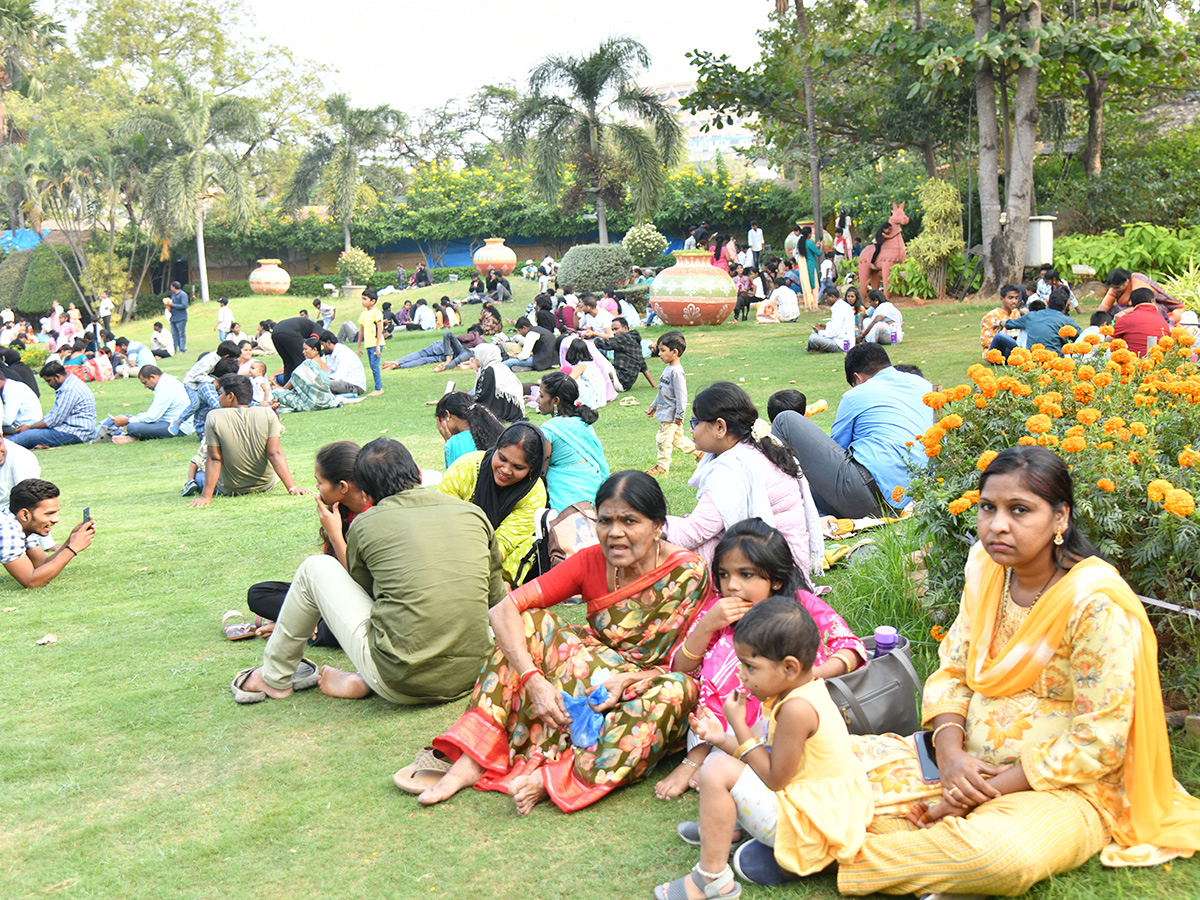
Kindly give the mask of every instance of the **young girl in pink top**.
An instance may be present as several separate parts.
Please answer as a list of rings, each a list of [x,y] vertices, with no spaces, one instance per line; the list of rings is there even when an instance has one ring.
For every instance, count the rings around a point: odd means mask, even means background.
[[[813,670],[814,677],[831,678],[855,670],[867,660],[864,644],[831,607],[807,590],[796,588],[803,582],[783,534],[754,517],[737,523],[726,530],[715,552],[712,569],[718,592],[702,611],[671,659],[672,671],[691,672],[701,681],[699,707],[708,708],[725,724],[723,705],[740,683],[739,662],[733,648],[733,626],[755,605],[776,594],[791,596],[810,613],[821,635]],[[699,768],[712,748],[688,732],[689,753],[675,770],[655,786],[656,795],[662,799],[671,799],[696,786]],[[760,716],[760,703],[753,696],[747,698],[746,714],[747,724],[753,726]]]

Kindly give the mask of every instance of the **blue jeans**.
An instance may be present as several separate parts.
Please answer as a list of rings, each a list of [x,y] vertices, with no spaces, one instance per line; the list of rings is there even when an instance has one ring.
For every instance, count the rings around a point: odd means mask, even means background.
[[[170,320],[169,325],[175,348],[178,353],[186,352],[186,319],[179,321]]]
[[[331,317],[321,319],[324,330],[329,331],[333,319],[332,315]]]
[[[151,423],[130,422],[126,428],[126,432],[131,436],[140,440],[159,439],[172,437],[170,430],[170,421],[159,421]]]
[[[1006,362],[1012,349],[1015,349],[1018,345],[1016,340],[1004,332],[998,332],[993,338],[989,348],[1001,350]]]
[[[532,368],[532,358],[523,360],[516,357],[510,357],[509,359],[503,360],[503,364],[511,369],[518,367]]]
[[[374,389],[377,391],[383,391],[383,386],[380,365],[380,358],[378,350],[374,347],[367,347],[367,356],[374,382]]]
[[[219,341],[223,341],[226,339],[228,332],[218,330],[218,337]]]
[[[40,444],[52,447],[83,443],[83,439],[76,435],[53,428],[36,428],[12,435],[8,439],[22,447],[30,449]]]

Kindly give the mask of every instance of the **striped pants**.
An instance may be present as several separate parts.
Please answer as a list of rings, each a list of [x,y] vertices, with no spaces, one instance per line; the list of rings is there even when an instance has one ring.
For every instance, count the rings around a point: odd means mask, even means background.
[[[851,863],[839,866],[838,891],[846,895],[885,894],[966,893],[1012,896],[1053,875],[1075,869],[1108,844],[1109,832],[1096,810],[1077,791],[1061,790],[1017,792],[989,801],[962,818],[949,818],[928,829],[919,829],[901,817],[877,817],[872,824],[862,850]]]

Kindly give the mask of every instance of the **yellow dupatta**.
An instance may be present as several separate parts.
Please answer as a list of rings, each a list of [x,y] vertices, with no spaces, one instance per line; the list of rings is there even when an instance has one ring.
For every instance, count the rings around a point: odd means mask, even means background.
[[[989,662],[987,655],[997,623],[1005,572],[977,542],[969,555],[963,599],[970,639],[966,667],[967,686],[973,691],[992,697],[1010,696],[1031,687],[1059,647],[1076,602],[1102,592],[1134,619],[1138,628],[1134,672],[1135,708],[1126,751],[1124,789],[1129,805],[1128,815],[1114,823],[1113,839],[1123,850],[1143,844],[1190,851],[1200,850],[1200,800],[1175,790],[1157,666],[1157,641],[1142,604],[1114,567],[1095,556],[1081,561],[1035,602],[1024,622],[998,656]]]

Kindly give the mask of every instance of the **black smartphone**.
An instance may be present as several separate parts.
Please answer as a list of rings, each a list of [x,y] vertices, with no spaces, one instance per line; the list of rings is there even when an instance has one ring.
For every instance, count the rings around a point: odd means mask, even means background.
[[[914,739],[922,780],[927,783],[931,783],[940,780],[940,773],[936,760],[936,751],[933,743],[931,731],[925,730],[915,733]]]
[[[85,523],[90,520],[90,506],[85,506],[83,513],[83,522]]]

